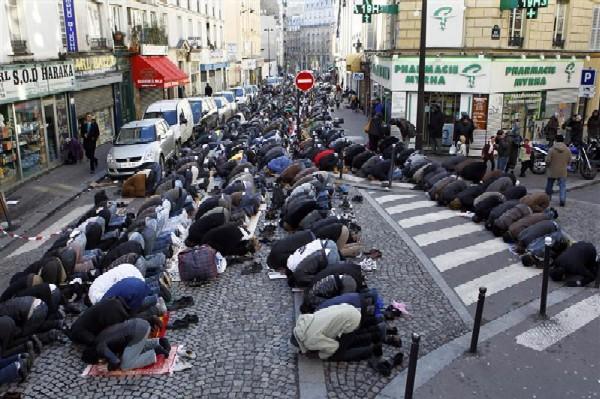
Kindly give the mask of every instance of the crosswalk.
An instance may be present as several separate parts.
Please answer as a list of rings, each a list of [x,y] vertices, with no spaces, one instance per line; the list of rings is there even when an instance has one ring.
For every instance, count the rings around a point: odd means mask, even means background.
[[[519,258],[511,252],[508,244],[485,229],[483,225],[474,223],[459,212],[438,206],[436,202],[429,200],[425,193],[412,190],[406,185],[394,189],[394,193],[373,190],[367,192],[412,239],[439,272],[446,282],[473,315],[480,287],[487,287],[485,315],[485,320],[493,320],[525,304],[538,299],[540,294],[542,269],[524,267]],[[517,343],[535,350],[544,350],[596,318],[600,317],[600,301],[598,293],[577,303],[555,316],[555,320],[528,330],[517,337]],[[561,286],[550,282],[550,291],[555,290]],[[577,317],[579,312],[586,312],[586,317]]]

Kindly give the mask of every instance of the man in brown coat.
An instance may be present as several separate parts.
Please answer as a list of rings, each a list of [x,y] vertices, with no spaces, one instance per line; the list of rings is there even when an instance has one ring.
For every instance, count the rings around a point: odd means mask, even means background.
[[[546,160],[548,167],[548,175],[546,187],[546,192],[551,200],[554,183],[558,179],[559,187],[559,193],[560,205],[561,207],[565,206],[566,198],[566,189],[567,169],[572,156],[570,150],[564,143],[564,138],[561,134],[556,136],[556,141],[548,153]]]

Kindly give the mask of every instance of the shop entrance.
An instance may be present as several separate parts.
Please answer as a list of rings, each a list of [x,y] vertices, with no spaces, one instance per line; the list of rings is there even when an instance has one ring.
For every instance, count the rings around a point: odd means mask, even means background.
[[[424,143],[431,143],[429,129],[429,117],[432,105],[437,105],[444,116],[444,123],[447,124],[453,125],[460,115],[460,100],[461,96],[460,93],[425,93],[425,116],[424,121],[425,121]]]
[[[45,122],[44,126],[45,128],[46,137],[48,149],[48,154],[49,162],[52,163],[57,161],[59,152],[57,135],[56,116],[55,109],[55,105],[53,100],[49,101],[43,101],[43,110]]]

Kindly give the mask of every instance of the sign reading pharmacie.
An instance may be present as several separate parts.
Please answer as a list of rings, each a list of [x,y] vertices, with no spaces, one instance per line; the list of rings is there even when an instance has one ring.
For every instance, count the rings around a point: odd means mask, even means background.
[[[517,59],[513,60],[494,60],[492,63],[492,76],[490,92],[522,92],[538,90],[569,89],[578,89],[580,81],[581,72],[583,68],[583,60],[564,59],[558,60],[526,60]]]
[[[48,95],[67,91],[71,91],[75,89],[75,69],[72,61],[53,61],[55,62],[25,64],[5,65],[0,67],[0,103],[6,103],[25,100],[31,98],[42,97]]]
[[[491,63],[490,59],[468,58],[449,58],[427,57],[425,71],[425,91],[436,92],[483,93],[489,91],[491,76]],[[395,91],[417,91],[418,85],[418,71],[419,61],[417,57],[406,57],[393,60],[376,60],[373,64],[371,78],[390,90]]]

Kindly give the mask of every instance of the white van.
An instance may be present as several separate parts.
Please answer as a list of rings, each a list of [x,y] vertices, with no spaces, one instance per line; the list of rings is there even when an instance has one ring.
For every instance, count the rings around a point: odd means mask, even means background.
[[[158,101],[149,105],[144,114],[143,119],[164,118],[172,129],[178,146],[188,141],[193,136],[194,120],[190,104],[187,99],[173,99]]]

